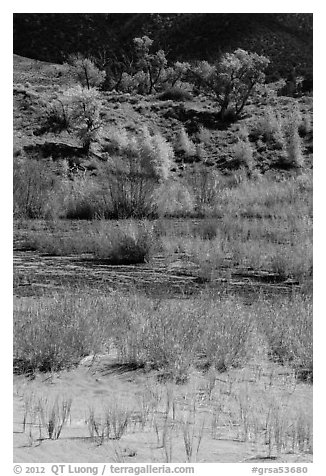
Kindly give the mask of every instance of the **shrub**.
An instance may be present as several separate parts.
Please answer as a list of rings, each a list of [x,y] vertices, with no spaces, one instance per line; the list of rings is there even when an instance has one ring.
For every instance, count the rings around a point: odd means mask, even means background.
[[[69,132],[75,132],[76,136],[79,138],[84,149],[88,152],[90,145],[98,139],[101,127],[100,115],[101,103],[98,91],[94,88],[84,88],[80,86],[76,86],[68,89],[51,101],[47,109],[47,122],[45,126],[49,130],[60,133],[63,129]]]
[[[170,174],[170,170],[173,164],[174,155],[172,146],[167,141],[159,132],[151,135],[146,127],[144,127],[142,133],[139,143],[139,155],[143,168],[159,182],[166,180]]]
[[[157,188],[155,190],[153,194],[153,203],[155,212],[160,216],[190,216],[194,211],[195,205],[194,198],[189,189],[179,181],[170,181],[172,182],[163,183]]]
[[[245,166],[250,173],[253,169],[254,165],[253,153],[251,145],[249,141],[240,139],[233,147],[233,156],[231,160],[232,165],[239,167]]]
[[[128,132],[125,128],[120,126],[121,127],[111,127],[105,130],[105,139],[106,143],[103,146],[103,151],[110,153],[122,152],[128,149],[128,145],[130,140]]]
[[[200,125],[197,134],[196,134],[199,141],[201,143],[208,145],[211,143],[211,134],[209,130],[204,127],[205,126]]]
[[[286,143],[286,152],[287,156],[286,158],[286,162],[289,166],[296,167],[303,167],[304,163],[304,158],[302,152],[302,146],[300,136],[298,130],[301,122],[301,118],[295,110],[290,116],[284,125],[284,132]]]
[[[100,115],[101,103],[98,91],[94,88],[85,89],[79,86],[80,87],[71,88],[65,91],[64,95],[70,103],[73,123],[77,135],[86,151],[88,151],[92,142],[96,141],[98,139],[101,127]]]
[[[72,180],[63,180],[61,184],[61,191],[60,195],[62,199],[62,203],[61,208],[62,212],[62,216],[68,219],[82,219],[89,220],[101,218],[109,218],[111,215],[111,208],[105,199],[101,191],[99,184],[92,178],[82,175],[76,174]]]
[[[106,75],[105,71],[100,71],[96,66],[92,60],[81,55],[80,53],[76,55],[70,55],[68,62],[71,71],[76,80],[79,82],[82,87],[86,87],[88,89],[99,87],[105,80]]]
[[[118,90],[125,93],[131,93],[146,94],[149,88],[148,77],[144,71],[139,71],[132,75],[126,72],[122,72],[121,78],[117,85],[114,87]]]
[[[250,135],[255,137],[260,138],[265,142],[271,146],[276,149],[282,149],[284,146],[284,140],[282,128],[282,120],[280,116],[274,112],[271,107],[267,107],[264,112],[264,116],[259,122]]]
[[[196,149],[195,145],[189,137],[184,127],[182,127],[179,132],[175,141],[174,146],[175,151],[183,155],[185,159],[189,159],[193,158],[196,154]]]
[[[134,264],[143,263],[149,260],[151,256],[154,244],[152,230],[150,226],[141,223],[139,224],[129,224],[125,229],[121,228],[109,235],[104,235],[107,240],[107,243],[103,243],[102,232],[97,240],[95,252],[95,256],[101,259],[104,259],[114,265],[125,264]]]
[[[134,218],[148,217],[153,214],[153,194],[156,187],[168,179],[173,163],[174,154],[171,146],[160,133],[151,134],[147,128],[143,128],[140,134],[136,135],[131,135],[121,128],[111,143],[111,147],[117,150],[120,156],[109,162],[105,170],[108,192],[109,193],[113,216],[119,218],[136,217]]]
[[[48,105],[45,112],[46,116],[44,126],[45,130],[50,132],[59,133],[65,130],[69,132],[73,129],[73,120],[72,115],[69,104],[70,102],[66,97],[62,96],[51,101]]]

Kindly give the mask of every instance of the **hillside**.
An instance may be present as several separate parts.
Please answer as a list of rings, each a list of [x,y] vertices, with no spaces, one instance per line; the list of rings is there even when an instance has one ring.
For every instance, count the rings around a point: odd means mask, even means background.
[[[253,130],[255,125],[263,121],[266,108],[264,104],[253,104],[248,106],[245,118],[227,127],[216,122],[215,104],[210,100],[202,96],[186,101],[160,100],[158,95],[146,96],[101,92],[102,108],[101,117],[103,122],[102,139],[93,149],[97,160],[107,157],[102,151],[110,134],[110,127],[124,127],[131,132],[137,133],[146,125],[162,134],[172,144],[183,126],[191,139],[197,144],[199,131],[202,126],[208,134],[201,160],[208,166],[226,171],[232,166],[233,149],[238,140],[239,131],[244,125]],[[65,132],[55,133],[43,130],[47,104],[61,91],[73,84],[66,66],[28,59],[14,55],[14,132],[15,154],[28,157],[49,156],[59,158],[66,153],[72,162],[81,162],[79,155],[83,153],[78,150],[78,140],[72,135]],[[312,97],[292,98],[279,97],[275,102],[274,109],[285,119],[289,116],[294,107],[298,107],[304,120],[310,122],[312,115]],[[261,171],[265,171],[272,167],[280,152],[267,145],[263,145],[253,139],[252,143],[254,158]],[[312,164],[312,131],[303,136],[303,149],[307,164]],[[197,161],[189,160],[185,162],[176,156],[179,169],[195,167]],[[94,155],[82,157],[82,161],[87,168],[89,161],[93,169]],[[56,153],[56,143],[63,143],[72,150],[66,148],[64,154],[60,148]]]
[[[294,69],[297,75],[302,75],[307,79],[312,80],[312,14],[155,14],[14,14],[14,53],[35,59],[58,63],[62,63],[69,54],[79,52],[88,55],[92,55],[102,61],[104,57],[120,57],[125,54],[131,55],[132,38],[146,34],[155,40],[156,44],[167,52],[169,59],[188,60],[217,59],[222,52],[234,50],[239,47],[269,56],[272,62],[267,75],[270,80],[291,75]]]

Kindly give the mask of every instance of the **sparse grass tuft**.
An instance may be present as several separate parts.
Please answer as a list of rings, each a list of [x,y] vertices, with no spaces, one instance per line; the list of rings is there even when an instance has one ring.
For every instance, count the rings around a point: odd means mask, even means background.
[[[28,434],[30,443],[31,445],[35,440],[35,435],[33,429],[38,428],[39,434],[39,439],[43,439],[42,430],[46,431],[47,438],[54,440],[58,439],[60,436],[64,427],[70,419],[72,399],[57,396],[54,400],[51,400],[46,397],[38,397],[33,393],[25,396],[24,403],[24,414],[23,431],[28,430]]]
[[[99,444],[103,444],[106,439],[111,440],[120,440],[121,438],[127,431],[131,416],[131,411],[118,405],[117,403],[113,403],[106,407],[103,417],[96,417],[93,409],[89,409],[89,414],[87,419],[90,436]]]
[[[49,438],[55,440],[59,438],[63,428],[67,422],[70,416],[71,407],[72,403],[72,399],[65,400],[64,398],[61,402],[58,398],[52,403],[47,401],[47,399],[39,399],[38,410],[42,426],[46,429]]]

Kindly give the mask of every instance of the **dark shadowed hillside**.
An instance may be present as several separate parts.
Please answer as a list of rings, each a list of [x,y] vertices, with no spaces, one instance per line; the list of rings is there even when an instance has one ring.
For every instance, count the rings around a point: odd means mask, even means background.
[[[269,80],[290,75],[294,69],[296,74],[305,76],[308,80],[312,78],[312,14],[201,14],[60,14],[14,14],[14,53],[36,59],[62,63],[68,55],[77,51],[87,55],[104,56],[119,56],[130,53],[133,38],[146,34],[155,40],[158,45],[166,51],[170,59],[194,60],[201,59],[214,60],[222,53],[239,47],[269,56],[272,61],[268,72]]]

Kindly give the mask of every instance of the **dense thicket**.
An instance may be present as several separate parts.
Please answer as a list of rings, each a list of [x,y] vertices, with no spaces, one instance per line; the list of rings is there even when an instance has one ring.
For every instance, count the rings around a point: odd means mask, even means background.
[[[211,62],[219,58],[222,53],[232,51],[239,47],[249,51],[268,56],[271,61],[267,74],[267,80],[273,80],[294,74],[304,76],[307,80],[312,80],[312,14],[166,14],[72,14],[14,14],[14,52],[24,56],[54,62],[63,62],[69,54],[79,52],[87,56],[92,55],[103,63],[127,56],[132,62],[133,38],[147,35],[155,41],[157,48],[162,48],[167,54],[169,60],[207,60]]]

